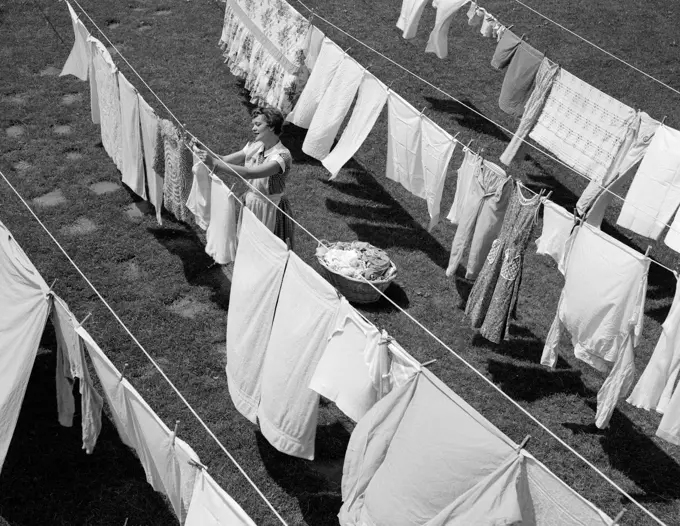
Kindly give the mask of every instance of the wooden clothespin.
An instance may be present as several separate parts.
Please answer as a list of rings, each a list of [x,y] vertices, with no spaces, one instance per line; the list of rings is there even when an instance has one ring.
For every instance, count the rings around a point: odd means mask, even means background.
[[[457,142],[458,142],[457,139],[457,138],[460,133],[461,132],[458,132],[454,135],[453,140]]]
[[[49,290],[47,291],[47,295],[51,294],[57,281],[58,281],[58,278],[55,278],[51,285],[49,286]]]
[[[620,526],[620,521],[627,510],[626,508],[623,508],[616,516],[613,521],[612,526]]]
[[[77,327],[82,327],[82,326],[89,318],[92,314],[90,311],[83,320],[79,323],[78,323]]]
[[[351,50],[353,46],[349,46],[345,51],[345,53],[344,51],[345,55],[350,51],[350,48]]]
[[[309,9],[309,10],[311,14],[310,18],[308,20],[309,23],[311,24],[316,15],[316,14],[313,9]]]
[[[200,462],[192,459],[189,459],[187,462],[192,465],[200,469],[206,470],[207,472],[207,466],[206,466]]]
[[[420,113],[420,117],[421,116],[425,113],[424,112],[427,108],[428,107],[423,107],[423,108]]]
[[[466,146],[464,147],[468,150],[470,150],[470,146],[474,140],[475,139],[470,139],[470,140]]]
[[[517,451],[520,451],[525,448],[531,438],[531,435],[527,435],[523,440],[517,449]]]
[[[423,367],[426,367],[436,362],[438,360],[436,359],[432,359],[420,364],[422,368]]]
[[[172,443],[173,447],[175,443],[175,437],[176,439],[178,429],[180,422],[180,421],[178,418],[175,423],[175,425],[172,436]]]
[[[548,200],[552,194],[553,192],[554,191],[550,190],[545,197],[546,200]]]
[[[666,121],[667,116],[665,116],[662,118],[661,125],[664,125],[665,119]]]
[[[123,367],[119,381],[121,381],[125,378],[125,374],[129,364],[126,362]]]
[[[398,78],[394,78],[396,79],[393,79],[387,87],[388,91],[391,90],[391,86],[396,82],[397,82]]]
[[[525,37],[525,34],[521,34],[523,35],[520,37],[521,38],[519,39],[523,41]]]
[[[651,247],[652,249],[651,245],[649,245],[646,250],[644,255],[646,256],[644,257],[648,257],[650,252],[651,252]]]
[[[509,26],[507,26],[506,29],[507,30],[513,29],[511,28],[514,27],[514,24]]]

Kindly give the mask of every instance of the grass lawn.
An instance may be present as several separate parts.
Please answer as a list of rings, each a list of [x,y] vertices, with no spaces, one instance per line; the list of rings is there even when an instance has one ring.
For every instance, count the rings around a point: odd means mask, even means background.
[[[60,41],[31,0],[0,1],[0,168],[28,201],[55,192],[51,200],[30,202],[36,213],[291,526],[337,524],[342,463],[352,424],[332,404],[322,406],[317,437],[317,459],[311,462],[280,455],[231,405],[224,374],[225,324],[230,284],[227,271],[211,266],[195,228],[166,218],[163,228],[120,183],[120,174],[102,148],[98,127],[90,122],[89,85],[73,77],[57,77],[74,38],[65,3],[38,1],[66,43]],[[391,298],[668,524],[680,524],[680,450],[654,436],[660,417],[620,402],[607,430],[593,427],[597,391],[605,378],[566,353],[555,371],[547,371],[538,362],[562,286],[561,276],[549,258],[536,256],[532,244],[527,254],[512,340],[495,347],[474,334],[458,306],[459,290],[466,284],[446,278],[444,272],[455,228],[445,222],[428,234],[426,204],[385,178],[386,112],[360,150],[333,183],[319,163],[300,152],[305,131],[286,126],[284,139],[296,161],[288,192],[298,220],[320,239],[367,241],[387,250],[399,269],[398,281],[387,291]],[[92,456],[80,450],[78,421],[71,430],[57,425],[53,377],[55,340],[48,326],[0,482],[0,514],[12,524],[163,525],[173,523],[172,512],[146,482],[140,464],[118,439],[109,421]],[[124,3],[84,0],[81,4],[162,99],[192,132],[221,154],[240,148],[249,137],[248,96],[226,67],[217,48],[224,8],[210,0],[129,0]],[[128,362],[127,377],[170,427],[180,418],[179,436],[195,449],[213,476],[261,526],[277,524],[277,519],[188,411],[7,186],[0,181],[0,220],[6,224],[48,283],[59,277],[55,289],[80,319],[92,311],[85,327],[119,368]],[[468,26],[462,12],[453,22],[449,38],[450,58],[444,61],[423,52],[435,12],[427,6],[416,39],[404,42],[395,26],[400,4],[399,0],[309,1],[309,5],[326,18],[509,129],[518,124],[496,106],[503,75],[488,64],[496,44]],[[528,449],[576,490],[613,517],[624,506],[629,508],[622,524],[654,524],[611,487],[384,300],[362,311],[420,361],[436,358],[431,370],[517,443],[531,433]],[[680,87],[676,23],[680,15],[678,2],[531,1],[536,8],[669,84]],[[626,67],[510,1],[491,0],[482,5],[582,79],[675,128],[680,127],[680,96]],[[476,114],[385,61],[316,18],[315,23],[350,54],[418,108],[465,142],[470,139],[493,161],[503,151],[509,136]],[[586,185],[584,179],[534,152],[509,170],[533,189],[551,188],[555,202],[571,208]],[[655,346],[675,291],[675,276],[653,264],[650,272],[643,338],[635,353],[638,373],[643,370]],[[609,209],[603,230],[644,252],[649,241],[616,227],[619,201]],[[455,151],[441,206],[445,215],[452,201],[462,150]],[[162,116],[161,106],[115,53],[118,67]],[[652,256],[676,269],[678,257],[662,243],[652,243]],[[316,242],[298,230],[297,253],[311,264]],[[102,182],[115,183],[107,193],[97,193]],[[88,20],[82,18],[94,37],[104,40]]]

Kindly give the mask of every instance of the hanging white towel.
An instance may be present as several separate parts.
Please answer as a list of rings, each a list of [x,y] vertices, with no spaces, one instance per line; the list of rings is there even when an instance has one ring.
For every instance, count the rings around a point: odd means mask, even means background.
[[[194,152],[193,157],[194,162],[192,170],[193,176],[193,181],[191,190],[186,205],[189,210],[193,213],[198,226],[206,231],[210,222],[211,198],[211,192],[212,180],[207,166],[199,160]]]
[[[206,246],[205,251],[219,264],[226,264],[232,262],[236,258],[237,236],[237,216],[239,204],[237,198],[219,178],[213,175],[211,179],[210,202],[210,219],[206,234]]]
[[[287,116],[287,120],[297,126],[304,128],[309,128],[318,106],[333,78],[336,70],[342,61],[345,55],[342,49],[329,39],[325,37],[314,68],[294,108]]]
[[[161,211],[162,211],[164,181],[162,176],[156,173],[153,167],[155,158],[157,142],[159,122],[158,118],[153,110],[139,93],[138,98],[142,143],[149,202],[155,207],[158,224],[162,225]]]
[[[335,289],[313,269],[301,260],[295,253],[291,251],[283,280],[264,362],[262,377],[261,400],[257,415],[263,436],[278,450],[290,455],[312,460],[314,456],[314,444],[318,411],[319,395],[308,387],[311,379],[333,327],[340,304],[340,299]]]
[[[92,453],[102,427],[101,417],[103,405],[103,399],[95,389],[91,380],[85,360],[83,344],[76,331],[77,321],[63,300],[54,295],[51,316],[52,323],[54,327],[57,341],[57,372],[56,379],[59,420],[60,424],[71,428],[74,414],[73,384],[76,377],[79,381],[79,389],[81,396],[81,423],[83,447],[88,454]]]
[[[390,179],[398,182],[413,194],[427,200],[430,217],[429,231],[439,222],[441,196],[449,162],[455,147],[455,143],[452,137],[428,118],[424,116],[393,91],[388,94],[388,139],[386,176]]]
[[[118,71],[118,81],[120,93],[121,127],[122,182],[143,199],[147,199],[141,134],[138,92],[127,80],[122,73]]]
[[[123,443],[136,450],[137,446],[134,425],[125,393],[125,388],[134,389],[113,364],[85,330],[81,327],[77,327],[76,331],[84,343],[98,377],[111,412],[115,426]]]
[[[74,33],[74,43],[70,53],[61,71],[60,76],[73,75],[83,81],[88,79],[91,58],[90,55],[90,47],[86,40],[90,35],[83,23],[79,19],[68,0],[67,5],[71,19]]]
[[[227,362],[226,370],[229,392],[236,408],[253,423],[257,423],[257,411],[260,399],[262,370],[267,346],[270,336],[278,297],[289,252],[284,242],[273,234],[250,210],[243,207],[239,241],[234,266],[227,318],[226,341]]]
[[[127,389],[126,395],[133,420],[135,424],[136,441],[138,445],[137,454],[145,470],[148,482],[153,486],[155,490],[163,493],[168,497],[181,525],[187,514],[198,468],[193,462],[200,462],[198,456],[186,443],[175,437],[173,433],[143,399],[135,389]]]
[[[302,147],[303,152],[318,160],[324,159],[330,151],[338,131],[354,99],[362,79],[365,69],[350,56],[345,54],[322,98],[311,122]]]
[[[363,143],[375,124],[387,100],[388,91],[385,85],[369,72],[365,72],[359,88],[356,102],[351,116],[335,148],[322,160],[322,164],[331,174],[330,180],[335,178],[344,164],[355,154]]]
[[[185,526],[257,526],[237,503],[218,485],[206,471],[202,470],[196,476],[191,503],[186,520]]]
[[[49,288],[45,282],[4,224],[0,223],[0,311],[2,315],[0,319],[0,471],[3,465],[16,424],[47,317],[50,309]]]

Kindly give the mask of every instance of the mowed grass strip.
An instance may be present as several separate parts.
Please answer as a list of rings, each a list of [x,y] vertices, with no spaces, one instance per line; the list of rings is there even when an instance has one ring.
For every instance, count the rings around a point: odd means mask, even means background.
[[[123,187],[99,194],[91,188],[99,183],[120,184],[120,175],[101,147],[98,127],[89,120],[89,85],[71,77],[55,78],[70,50],[71,26],[63,3],[43,7],[69,46],[62,45],[31,3],[12,1],[1,15],[10,32],[3,32],[0,89],[2,170],[30,201],[59,190],[63,202],[33,205],[44,222],[290,524],[337,524],[342,459],[352,425],[332,404],[322,406],[314,463],[280,455],[232,408],[224,376],[224,333],[230,281],[220,269],[211,267],[196,229],[167,219],[160,228],[151,214],[130,218],[129,207],[137,200]],[[399,267],[397,283],[388,290],[390,297],[670,525],[678,521],[680,487],[677,449],[653,436],[660,416],[620,404],[607,431],[592,427],[597,391],[604,378],[566,354],[555,372],[537,365],[563,282],[553,263],[528,250],[512,341],[492,347],[472,332],[457,305],[460,284],[443,276],[454,228],[444,222],[429,234],[425,203],[384,178],[387,116],[383,115],[358,154],[332,183],[321,165],[300,152],[305,131],[288,126],[284,138],[297,159],[288,190],[298,220],[320,239],[364,240],[386,249]],[[241,147],[249,137],[248,96],[229,73],[217,48],[223,9],[212,2],[165,3],[148,0],[115,7],[99,0],[82,5],[186,127],[221,154]],[[26,403],[20,422],[37,422],[50,432],[32,433],[19,425],[0,483],[13,480],[11,495],[0,495],[0,515],[20,524],[123,524],[167,524],[171,513],[145,482],[140,468],[115,473],[101,464],[105,447],[77,460],[79,430],[55,426],[56,414],[35,403]],[[259,524],[276,524],[277,520],[184,407],[6,186],[0,185],[2,219],[48,281],[58,276],[57,292],[81,318],[93,311],[86,327],[119,368],[128,363],[127,376],[170,427],[180,418],[180,436],[195,448],[215,478]],[[309,3],[322,15],[513,131],[517,124],[496,107],[503,74],[488,65],[496,43],[466,25],[462,12],[453,22],[449,40],[450,56],[445,62],[423,52],[435,12],[427,7],[416,39],[404,42],[395,26],[399,2],[380,0],[372,2]],[[516,442],[531,433],[529,450],[578,491],[612,516],[624,505],[620,495],[386,302],[361,309],[420,360],[439,359],[430,369]],[[670,83],[679,85],[672,22],[678,8],[656,1],[653,5],[573,3],[564,6],[552,0],[536,7]],[[539,19],[516,4],[496,1],[483,6],[509,23],[566,68],[613,96],[674,126],[680,125],[676,96]],[[437,122],[494,159],[504,149],[509,136],[469,110],[400,71],[317,19],[318,26],[375,74]],[[535,153],[509,170],[535,189],[550,188],[557,203],[572,207],[586,184],[581,178]],[[635,352],[639,372],[649,360],[674,293],[674,277],[652,265],[643,339]],[[55,464],[36,454],[52,435],[73,451],[73,467],[86,484],[64,483]],[[609,209],[604,230],[643,251],[649,242],[615,227],[620,203]],[[448,212],[462,155],[459,147],[452,160],[441,209]],[[298,253],[312,265],[316,241],[298,231]],[[163,117],[162,108],[114,53],[121,70]],[[32,399],[39,367],[49,379],[49,352],[38,360],[27,399]],[[678,257],[658,242],[651,255],[673,266]],[[627,524],[652,524],[642,513],[628,505]],[[116,499],[105,496],[110,480],[121,491]],[[133,467],[135,458],[118,443],[119,454]],[[54,404],[54,394],[39,391],[43,404]],[[30,510],[19,504],[25,494],[36,501]],[[103,39],[83,16],[93,35]],[[68,125],[70,134],[54,132]]]

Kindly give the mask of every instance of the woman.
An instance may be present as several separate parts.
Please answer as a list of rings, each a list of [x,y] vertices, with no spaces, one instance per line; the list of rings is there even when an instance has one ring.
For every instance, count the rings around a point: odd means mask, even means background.
[[[292,157],[289,150],[279,141],[284,121],[282,113],[277,108],[265,107],[252,110],[252,128],[253,140],[247,143],[242,150],[223,156],[214,157],[203,150],[197,150],[198,157],[218,174],[230,174],[235,177],[234,171],[252,185],[243,196],[244,203],[272,232],[293,248],[294,224],[290,218],[292,212],[289,201],[284,194],[286,180],[292,165]]]

